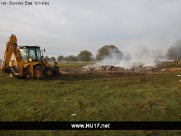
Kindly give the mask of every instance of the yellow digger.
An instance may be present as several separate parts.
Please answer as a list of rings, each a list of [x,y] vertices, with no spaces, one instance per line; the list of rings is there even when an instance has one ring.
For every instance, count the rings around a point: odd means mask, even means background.
[[[54,65],[54,67],[51,67],[47,61],[43,58],[43,51],[39,49],[41,48],[38,46],[18,46],[17,44],[17,40],[16,36],[12,34],[9,38],[8,42],[6,44],[3,61],[0,69],[1,73],[3,71],[10,74],[10,76],[19,77],[19,78],[24,77],[29,78],[33,77],[36,79],[41,79],[43,75],[50,77],[54,75],[56,76],[60,75],[59,68],[57,65]],[[12,61],[10,60],[12,56],[13,52],[14,54],[14,61]],[[15,65],[12,64],[15,63]]]

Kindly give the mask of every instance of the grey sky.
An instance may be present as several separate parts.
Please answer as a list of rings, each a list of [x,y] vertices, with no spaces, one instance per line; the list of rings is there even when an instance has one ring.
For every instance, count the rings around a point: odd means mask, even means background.
[[[117,46],[121,51],[132,50],[142,45],[146,46],[152,50],[161,49],[165,52],[176,40],[181,39],[181,0],[53,0],[49,1],[49,5],[27,5],[0,5],[0,43],[1,47],[0,52],[0,59],[4,52],[5,44],[11,34],[16,34],[18,41],[18,45],[22,46],[25,45],[38,45],[46,49],[45,55],[54,56],[65,55],[63,56],[72,55],[77,55],[80,51],[85,50],[91,51],[95,55],[98,49],[105,45],[111,44]],[[20,2],[15,0],[12,2]],[[20,0],[22,2],[26,2],[21,0]]]

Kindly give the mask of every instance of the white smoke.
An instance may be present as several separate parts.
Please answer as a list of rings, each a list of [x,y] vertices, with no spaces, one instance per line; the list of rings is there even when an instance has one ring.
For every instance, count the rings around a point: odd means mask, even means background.
[[[133,51],[130,52],[126,51],[119,53],[121,52],[116,53],[112,53],[112,54],[106,57],[102,60],[93,65],[86,66],[88,67],[105,66],[112,65],[112,66],[128,68],[132,68],[140,66],[155,66],[157,61],[158,61],[159,57],[160,56],[162,55],[160,51],[160,53],[155,53],[155,51],[150,51],[144,46],[139,46],[138,48]],[[158,51],[157,49],[156,51]]]

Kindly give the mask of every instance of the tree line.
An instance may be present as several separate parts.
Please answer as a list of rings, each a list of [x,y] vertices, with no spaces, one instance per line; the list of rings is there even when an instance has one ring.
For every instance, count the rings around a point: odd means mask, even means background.
[[[86,62],[95,61],[93,57],[93,55],[90,51],[84,50],[85,51],[81,51],[77,56],[73,55],[65,56],[61,55],[56,58],[54,57],[50,57],[50,58],[47,56],[45,56],[45,59],[48,61],[67,61],[74,62],[81,61]]]
[[[125,58],[129,60],[130,58],[129,52],[126,52],[122,53],[116,46],[112,45],[104,45],[104,46],[97,50],[97,55],[96,53],[95,59],[90,51],[85,50],[80,52],[77,56],[73,55],[65,56],[61,55],[56,58],[53,56],[51,57],[45,56],[45,59],[48,61],[67,61],[71,62],[71,61],[75,62],[80,61],[86,62],[95,61],[99,61],[109,56],[111,57],[111,55],[117,56],[121,58],[124,55]],[[161,50],[155,50],[153,51],[154,57],[155,55],[158,60],[161,57],[166,56],[167,59],[172,60],[177,60],[175,61],[181,60],[181,39],[176,41],[170,46],[170,47],[167,51],[167,52],[164,56]],[[2,61],[0,58],[0,62]]]
[[[75,55],[65,56],[61,55],[56,58],[55,57],[51,57],[45,56],[45,59],[48,61],[65,61],[74,62],[81,61],[86,62],[95,61],[99,61],[107,57],[111,57],[112,55],[116,56],[115,55],[121,58],[124,55],[125,58],[129,60],[130,59],[131,59],[129,54],[131,53],[127,52],[122,53],[115,45],[104,45],[104,46],[97,50],[97,52],[95,58],[94,58],[92,53],[91,52],[86,50],[82,51],[76,56]],[[158,61],[158,59],[163,57],[164,56],[169,60],[177,60],[175,61],[181,60],[181,40],[178,40],[174,42],[167,51],[165,55],[163,54],[161,50],[153,50],[152,53],[155,57]]]
[[[75,62],[80,61],[87,62],[94,61],[99,60],[97,61],[101,60],[107,56],[113,53],[117,53],[119,52],[120,54],[121,50],[120,52],[119,50],[116,46],[112,45],[106,45],[102,47],[103,48],[98,49],[97,53],[95,58],[94,58],[92,53],[91,52],[86,50],[82,51],[76,56],[75,55],[65,56],[61,55],[56,58],[54,57],[50,57],[50,58],[47,56],[45,56],[45,59],[48,61],[71,61],[69,62],[73,61]]]

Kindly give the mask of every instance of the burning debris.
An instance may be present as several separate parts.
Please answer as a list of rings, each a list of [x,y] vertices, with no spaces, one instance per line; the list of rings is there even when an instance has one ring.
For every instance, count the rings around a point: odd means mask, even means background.
[[[163,70],[156,67],[150,66],[146,66],[142,67],[142,66],[130,68],[127,68],[115,66],[110,65],[107,65],[103,66],[87,66],[80,68],[75,68],[69,69],[65,71],[61,71],[62,73],[67,74],[108,74],[112,75],[111,74],[115,75],[124,74],[143,74],[157,72],[162,73],[167,71],[164,70],[163,72]]]
[[[105,66],[90,67],[86,67],[82,68],[82,71],[89,72],[87,71],[92,72],[99,72],[97,73],[106,72],[112,72],[127,73],[142,73],[151,72],[149,71],[154,72],[159,71],[159,69],[155,67],[151,66],[147,66],[143,67],[142,66],[130,68],[119,67],[110,65],[107,65]]]

